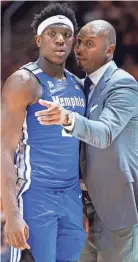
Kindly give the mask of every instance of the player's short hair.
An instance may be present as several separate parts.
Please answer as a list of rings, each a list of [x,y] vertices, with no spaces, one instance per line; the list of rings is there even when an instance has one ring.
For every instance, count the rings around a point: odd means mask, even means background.
[[[78,26],[77,21],[75,17],[75,12],[69,7],[67,3],[51,3],[45,7],[39,14],[35,14],[31,26],[33,28],[33,32],[36,34],[37,33],[37,29],[40,23],[47,19],[47,18],[58,15],[62,15],[68,17],[66,18],[70,19],[73,24],[75,33],[78,29]]]

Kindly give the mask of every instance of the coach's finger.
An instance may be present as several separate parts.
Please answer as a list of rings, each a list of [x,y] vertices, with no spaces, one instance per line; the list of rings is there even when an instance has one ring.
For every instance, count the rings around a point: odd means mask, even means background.
[[[52,102],[45,100],[39,99],[39,101],[38,101],[40,104],[49,108],[52,106],[53,102]]]
[[[61,108],[58,106],[54,106],[56,107],[52,107],[50,108],[45,110],[37,111],[35,114],[36,117],[41,116],[48,115],[56,113],[60,113],[61,112]]]
[[[53,120],[48,120],[38,122],[42,125],[60,125],[60,118]]]
[[[40,116],[36,119],[38,119],[38,121],[50,121],[60,119],[60,115],[58,114],[54,114],[45,116]]]

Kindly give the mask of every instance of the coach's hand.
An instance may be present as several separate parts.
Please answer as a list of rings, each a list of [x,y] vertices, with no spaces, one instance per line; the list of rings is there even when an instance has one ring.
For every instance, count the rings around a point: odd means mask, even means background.
[[[8,220],[8,218],[6,219],[5,230],[6,239],[9,245],[16,248],[21,249],[30,249],[30,247],[27,243],[27,240],[29,236],[29,229],[26,223],[20,215],[15,215],[17,216],[11,216]]]
[[[42,110],[35,113],[35,117],[36,116],[38,120],[41,125],[54,125],[52,124],[60,125],[65,123],[66,121],[68,111],[65,109],[60,105],[55,103],[40,99],[39,102],[42,105],[48,108],[49,109]]]

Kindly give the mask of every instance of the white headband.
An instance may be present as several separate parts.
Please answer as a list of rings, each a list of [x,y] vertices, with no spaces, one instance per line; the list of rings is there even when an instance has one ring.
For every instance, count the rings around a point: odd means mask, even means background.
[[[72,30],[73,34],[74,32],[74,27],[72,22],[66,17],[62,15],[55,15],[57,16],[53,16],[43,21],[38,27],[37,31],[37,35],[41,35],[44,29],[50,25],[59,23],[69,26]]]

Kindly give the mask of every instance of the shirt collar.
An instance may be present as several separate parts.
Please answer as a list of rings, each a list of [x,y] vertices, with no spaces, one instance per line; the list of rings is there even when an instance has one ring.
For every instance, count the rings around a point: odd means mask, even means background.
[[[104,65],[94,72],[89,75],[88,75],[91,80],[95,86],[96,86],[103,75],[109,66],[112,62],[113,61],[110,61]]]

